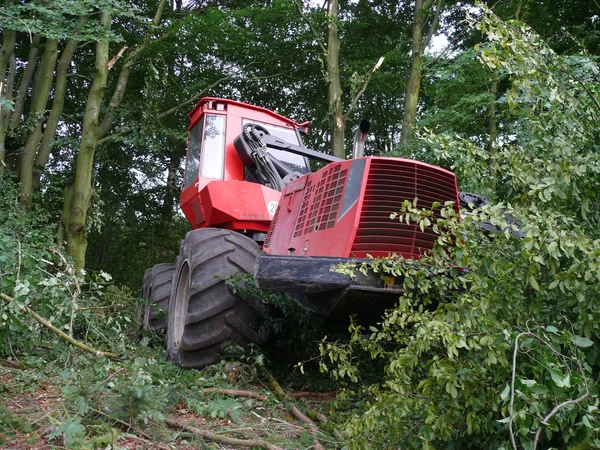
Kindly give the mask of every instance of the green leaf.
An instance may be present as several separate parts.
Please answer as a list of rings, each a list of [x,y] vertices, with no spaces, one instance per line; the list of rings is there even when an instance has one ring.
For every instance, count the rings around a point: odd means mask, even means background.
[[[76,404],[78,413],[80,416],[84,416],[88,413],[89,409],[88,405],[87,400],[80,396],[76,398]]]
[[[585,337],[578,336],[574,336],[569,340],[579,347],[585,348],[589,347],[593,345],[593,341]]]
[[[52,433],[47,437],[51,440],[57,437],[62,436],[64,437],[64,443],[67,447],[71,446],[75,443],[84,439],[85,437],[85,427],[82,425],[80,417],[69,417],[64,424],[60,426]]]
[[[519,381],[524,385],[528,387],[531,387],[535,385],[536,383],[536,381],[535,380],[527,379],[520,379]]]
[[[529,278],[529,282],[532,287],[537,291],[541,290],[537,281],[533,275],[530,275]]]
[[[552,379],[556,385],[556,386],[561,387],[570,387],[570,376],[567,374],[566,376],[562,374],[559,370],[551,368],[549,370]]]
[[[453,398],[457,398],[458,394],[458,392],[456,388],[452,382],[448,382],[446,385],[446,390],[452,397]]]
[[[549,393],[549,391],[547,387],[541,384],[537,383],[535,385],[531,386],[530,390],[531,394],[538,395],[545,395]]]

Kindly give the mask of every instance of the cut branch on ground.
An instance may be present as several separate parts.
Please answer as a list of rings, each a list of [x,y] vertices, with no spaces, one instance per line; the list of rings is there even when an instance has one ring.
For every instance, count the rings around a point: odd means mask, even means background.
[[[43,326],[47,328],[70,344],[80,349],[98,356],[103,356],[112,359],[120,359],[119,355],[111,352],[107,352],[96,349],[80,342],[55,327],[49,322],[41,316],[24,305],[20,309],[28,314]],[[0,298],[1,298],[8,302],[14,302],[13,298],[3,293],[0,293]]]

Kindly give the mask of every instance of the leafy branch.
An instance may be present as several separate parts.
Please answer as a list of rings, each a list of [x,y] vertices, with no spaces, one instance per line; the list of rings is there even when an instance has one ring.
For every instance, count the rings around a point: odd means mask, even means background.
[[[54,326],[48,321],[25,305],[21,305],[20,310],[28,314],[38,322],[70,344],[80,349],[98,356],[102,356],[113,359],[118,359],[121,357],[115,353],[102,351],[89,346],[73,338]],[[13,298],[3,293],[0,293],[0,297],[7,302],[14,302]]]
[[[544,346],[550,349],[551,353],[562,358],[567,358],[578,367],[586,391],[576,399],[568,399],[556,405],[541,421],[536,431],[532,446],[532,450],[536,450],[543,427],[549,423],[561,410],[571,405],[577,405],[590,397],[590,393],[585,374],[582,367],[579,359],[572,357],[568,357],[558,351],[546,340],[536,333],[528,331],[519,333],[515,339],[512,362],[512,372],[510,390],[509,419],[509,431],[511,443],[514,450],[517,450],[517,446],[513,426],[515,415],[514,408],[516,375],[517,371],[517,357],[519,350],[519,340],[524,337],[529,337],[538,341]]]

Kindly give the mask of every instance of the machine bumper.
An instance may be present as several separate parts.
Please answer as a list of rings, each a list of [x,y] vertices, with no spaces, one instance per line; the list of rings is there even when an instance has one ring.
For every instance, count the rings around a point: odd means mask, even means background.
[[[264,254],[259,256],[255,269],[255,280],[260,289],[284,292],[304,308],[329,317],[346,317],[351,314],[356,314],[363,318],[367,316],[380,316],[385,309],[393,307],[402,291],[402,281],[396,278],[381,276],[371,272],[365,275],[357,270],[354,277],[332,270],[337,266],[350,262],[360,264],[369,260],[348,258],[277,256]]]

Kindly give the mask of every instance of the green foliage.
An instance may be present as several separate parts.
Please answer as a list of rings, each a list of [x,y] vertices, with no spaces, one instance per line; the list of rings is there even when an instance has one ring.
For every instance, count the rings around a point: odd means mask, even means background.
[[[398,259],[375,259],[362,268],[394,277],[404,288],[396,307],[388,311],[381,322],[366,328],[352,325],[349,343],[322,343],[322,368],[338,378],[358,379],[361,368],[355,354],[366,351],[375,360],[385,361],[381,382],[346,392],[339,401],[338,408],[359,407],[345,416],[344,429],[352,448],[391,448],[403,441],[403,448],[558,448],[600,445],[597,380],[600,369],[600,304],[600,242],[598,234],[598,210],[599,174],[597,117],[599,86],[592,74],[598,71],[594,63],[583,55],[575,59],[556,56],[527,26],[506,24],[487,11],[477,27],[485,32],[491,43],[480,52],[481,61],[511,81],[505,100],[515,120],[510,141],[495,142],[492,153],[472,139],[426,134],[426,145],[435,149],[442,163],[453,166],[464,185],[487,186],[487,193],[499,202],[471,212],[461,219],[450,205],[433,205],[437,212],[417,210],[412,202],[391,217],[421,227],[430,226],[439,237],[431,254],[417,262]],[[482,231],[481,222],[496,226],[497,232]],[[516,223],[525,236],[515,237]],[[361,268],[345,267],[346,272]]]
[[[65,422],[56,428],[53,432],[48,435],[48,439],[61,438],[67,448],[79,447],[85,439],[85,427],[83,426],[79,417],[69,417]]]
[[[275,365],[282,367],[296,364],[298,360],[308,360],[312,362],[320,341],[326,334],[336,336],[340,334],[346,335],[346,322],[336,323],[325,319],[321,316],[299,306],[297,302],[285,294],[261,290],[256,285],[252,274],[239,274],[227,279],[230,288],[241,293],[242,295],[260,302],[267,308],[268,312],[260,328],[261,333],[268,338],[265,348],[267,357]],[[302,371],[317,368],[309,363],[301,366]]]
[[[212,396],[208,402],[208,399],[204,401],[191,398],[187,400],[188,407],[194,412],[203,416],[207,416],[213,419],[230,419],[234,422],[241,417],[241,413],[240,406],[238,402],[235,398],[217,397]]]
[[[131,326],[135,301],[129,293],[110,284],[111,277],[105,273],[76,273],[69,260],[64,257],[61,248],[55,244],[55,227],[47,225],[50,216],[41,209],[28,214],[18,202],[18,188],[11,176],[0,177],[0,290],[15,300],[10,302],[3,300],[0,304],[0,354],[9,355],[10,341],[21,343],[20,351],[29,351],[42,341],[47,340],[53,341],[56,337],[21,309],[28,307],[65,332],[94,346],[111,348],[119,353],[123,353],[127,350],[123,337],[125,329]]]
[[[27,433],[33,430],[32,429],[28,422],[22,418],[18,417],[12,412],[3,405],[0,405],[0,432],[11,434],[17,431]],[[2,440],[2,436],[0,434],[0,445],[5,444]],[[6,393],[3,393],[4,396]]]
[[[38,34],[47,38],[60,39],[75,38],[82,41],[91,40],[123,40],[120,36],[100,25],[98,21],[91,20],[85,21],[78,21],[79,17],[96,15],[101,11],[107,14],[127,18],[136,18],[138,11],[128,2],[117,0],[102,1],[90,0],[55,0],[51,2],[44,2],[39,0],[20,4],[9,3],[3,6],[3,10],[0,14],[0,27],[30,34]]]

